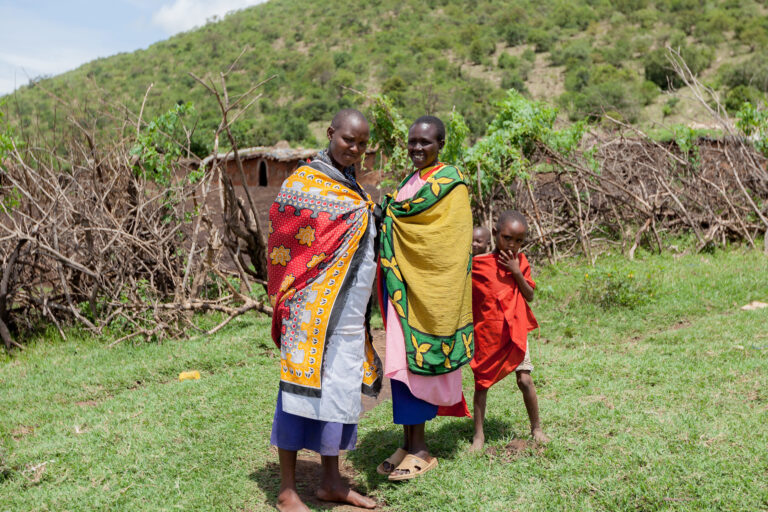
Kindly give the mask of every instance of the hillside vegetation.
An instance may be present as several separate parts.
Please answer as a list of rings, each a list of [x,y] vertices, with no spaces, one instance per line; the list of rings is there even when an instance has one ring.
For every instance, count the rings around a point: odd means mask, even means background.
[[[768,10],[764,1],[748,0],[618,0],[505,0],[385,0],[374,2],[291,0],[271,0],[140,50],[97,60],[57,77],[34,79],[5,102],[8,116],[26,132],[51,133],[55,123],[63,123],[62,109],[47,91],[67,102],[76,98],[82,117],[102,101],[122,104],[137,113],[149,84],[155,84],[148,95],[145,116],[157,115],[177,103],[194,102],[200,117],[195,138],[198,152],[210,150],[211,135],[218,122],[214,103],[187,72],[202,76],[225,70],[247,45],[248,49],[228,82],[233,93],[242,92],[256,81],[275,75],[252,114],[237,125],[238,138],[245,145],[271,144],[284,138],[296,144],[317,144],[313,129],[323,125],[338,108],[358,104],[363,98],[348,89],[386,93],[409,118],[427,112],[445,114],[454,108],[464,115],[474,136],[480,135],[493,113],[493,105],[509,87],[560,105],[570,118],[597,117],[609,110],[634,123],[668,120],[688,122],[698,114],[685,106],[680,94],[662,94],[680,85],[669,68],[664,52],[666,44],[679,49],[692,69],[718,90],[728,107],[736,110],[744,100],[759,101],[768,89]]]

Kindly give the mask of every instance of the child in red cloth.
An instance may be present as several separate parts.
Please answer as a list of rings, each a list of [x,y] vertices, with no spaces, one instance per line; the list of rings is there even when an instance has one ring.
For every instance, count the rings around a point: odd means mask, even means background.
[[[517,384],[522,393],[531,426],[531,433],[534,440],[542,443],[549,441],[541,428],[536,391],[530,374],[532,369],[527,343],[527,332],[539,327],[528,303],[533,300],[535,284],[531,277],[531,270],[527,258],[520,251],[527,235],[528,226],[525,218],[519,211],[506,211],[501,214],[493,231],[496,243],[495,252],[474,256],[472,266],[473,292],[473,313],[476,352],[470,364],[475,378],[474,413],[474,435],[471,451],[478,451],[483,448],[485,439],[483,427],[488,389],[510,373],[516,372]]]

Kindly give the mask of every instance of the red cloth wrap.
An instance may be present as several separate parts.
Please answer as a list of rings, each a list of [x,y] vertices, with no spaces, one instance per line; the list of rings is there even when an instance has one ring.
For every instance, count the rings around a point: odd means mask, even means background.
[[[527,302],[520,291],[510,271],[501,265],[497,254],[493,253],[474,257],[472,265],[473,293],[473,315],[475,343],[475,355],[470,364],[474,374],[476,389],[487,389],[514,371],[523,360],[526,352],[528,332],[537,328],[538,324]],[[524,254],[518,253],[520,268],[527,283],[535,289],[535,283],[532,279],[530,265]]]
[[[272,338],[277,347],[281,346],[281,333],[283,329],[283,320],[289,316],[289,310],[285,302],[295,293],[305,288],[309,282],[317,277],[321,270],[320,265],[308,266],[313,256],[324,254],[323,261],[333,261],[344,240],[344,236],[350,227],[346,219],[339,216],[332,220],[329,213],[323,212],[313,215],[312,210],[302,209],[297,215],[296,208],[290,205],[284,206],[284,211],[280,212],[280,204],[274,203],[270,210],[270,219],[272,231],[268,239],[268,259],[276,247],[286,247],[290,252],[290,259],[285,265],[275,264],[268,264],[268,292],[273,302],[274,311],[272,321]],[[315,236],[310,246],[302,245],[296,237],[297,229],[311,227]],[[295,278],[286,290],[279,290],[287,275],[291,275]]]

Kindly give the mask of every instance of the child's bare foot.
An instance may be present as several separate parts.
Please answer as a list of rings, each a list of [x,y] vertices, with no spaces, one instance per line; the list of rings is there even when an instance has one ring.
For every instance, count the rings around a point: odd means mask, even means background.
[[[536,428],[531,431],[531,434],[534,440],[535,441],[541,444],[543,444],[547,443],[551,440],[546,436],[541,428]]]
[[[343,486],[328,488],[320,487],[316,492],[317,498],[323,501],[339,502],[346,503],[359,508],[374,509],[377,505],[376,501],[366,496],[361,495],[349,487]]]
[[[279,493],[276,507],[281,512],[310,512],[310,509],[302,502],[295,489],[289,488],[283,490]]]
[[[469,450],[471,454],[472,453],[482,452],[484,446],[484,441],[485,441],[483,433],[476,433],[473,438],[472,444]]]

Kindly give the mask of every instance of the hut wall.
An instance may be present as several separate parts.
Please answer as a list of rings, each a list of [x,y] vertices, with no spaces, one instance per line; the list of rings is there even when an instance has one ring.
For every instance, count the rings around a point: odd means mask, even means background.
[[[281,186],[283,181],[290,175],[297,166],[298,160],[293,160],[291,161],[268,161],[269,175],[268,186],[273,187],[277,187]]]

